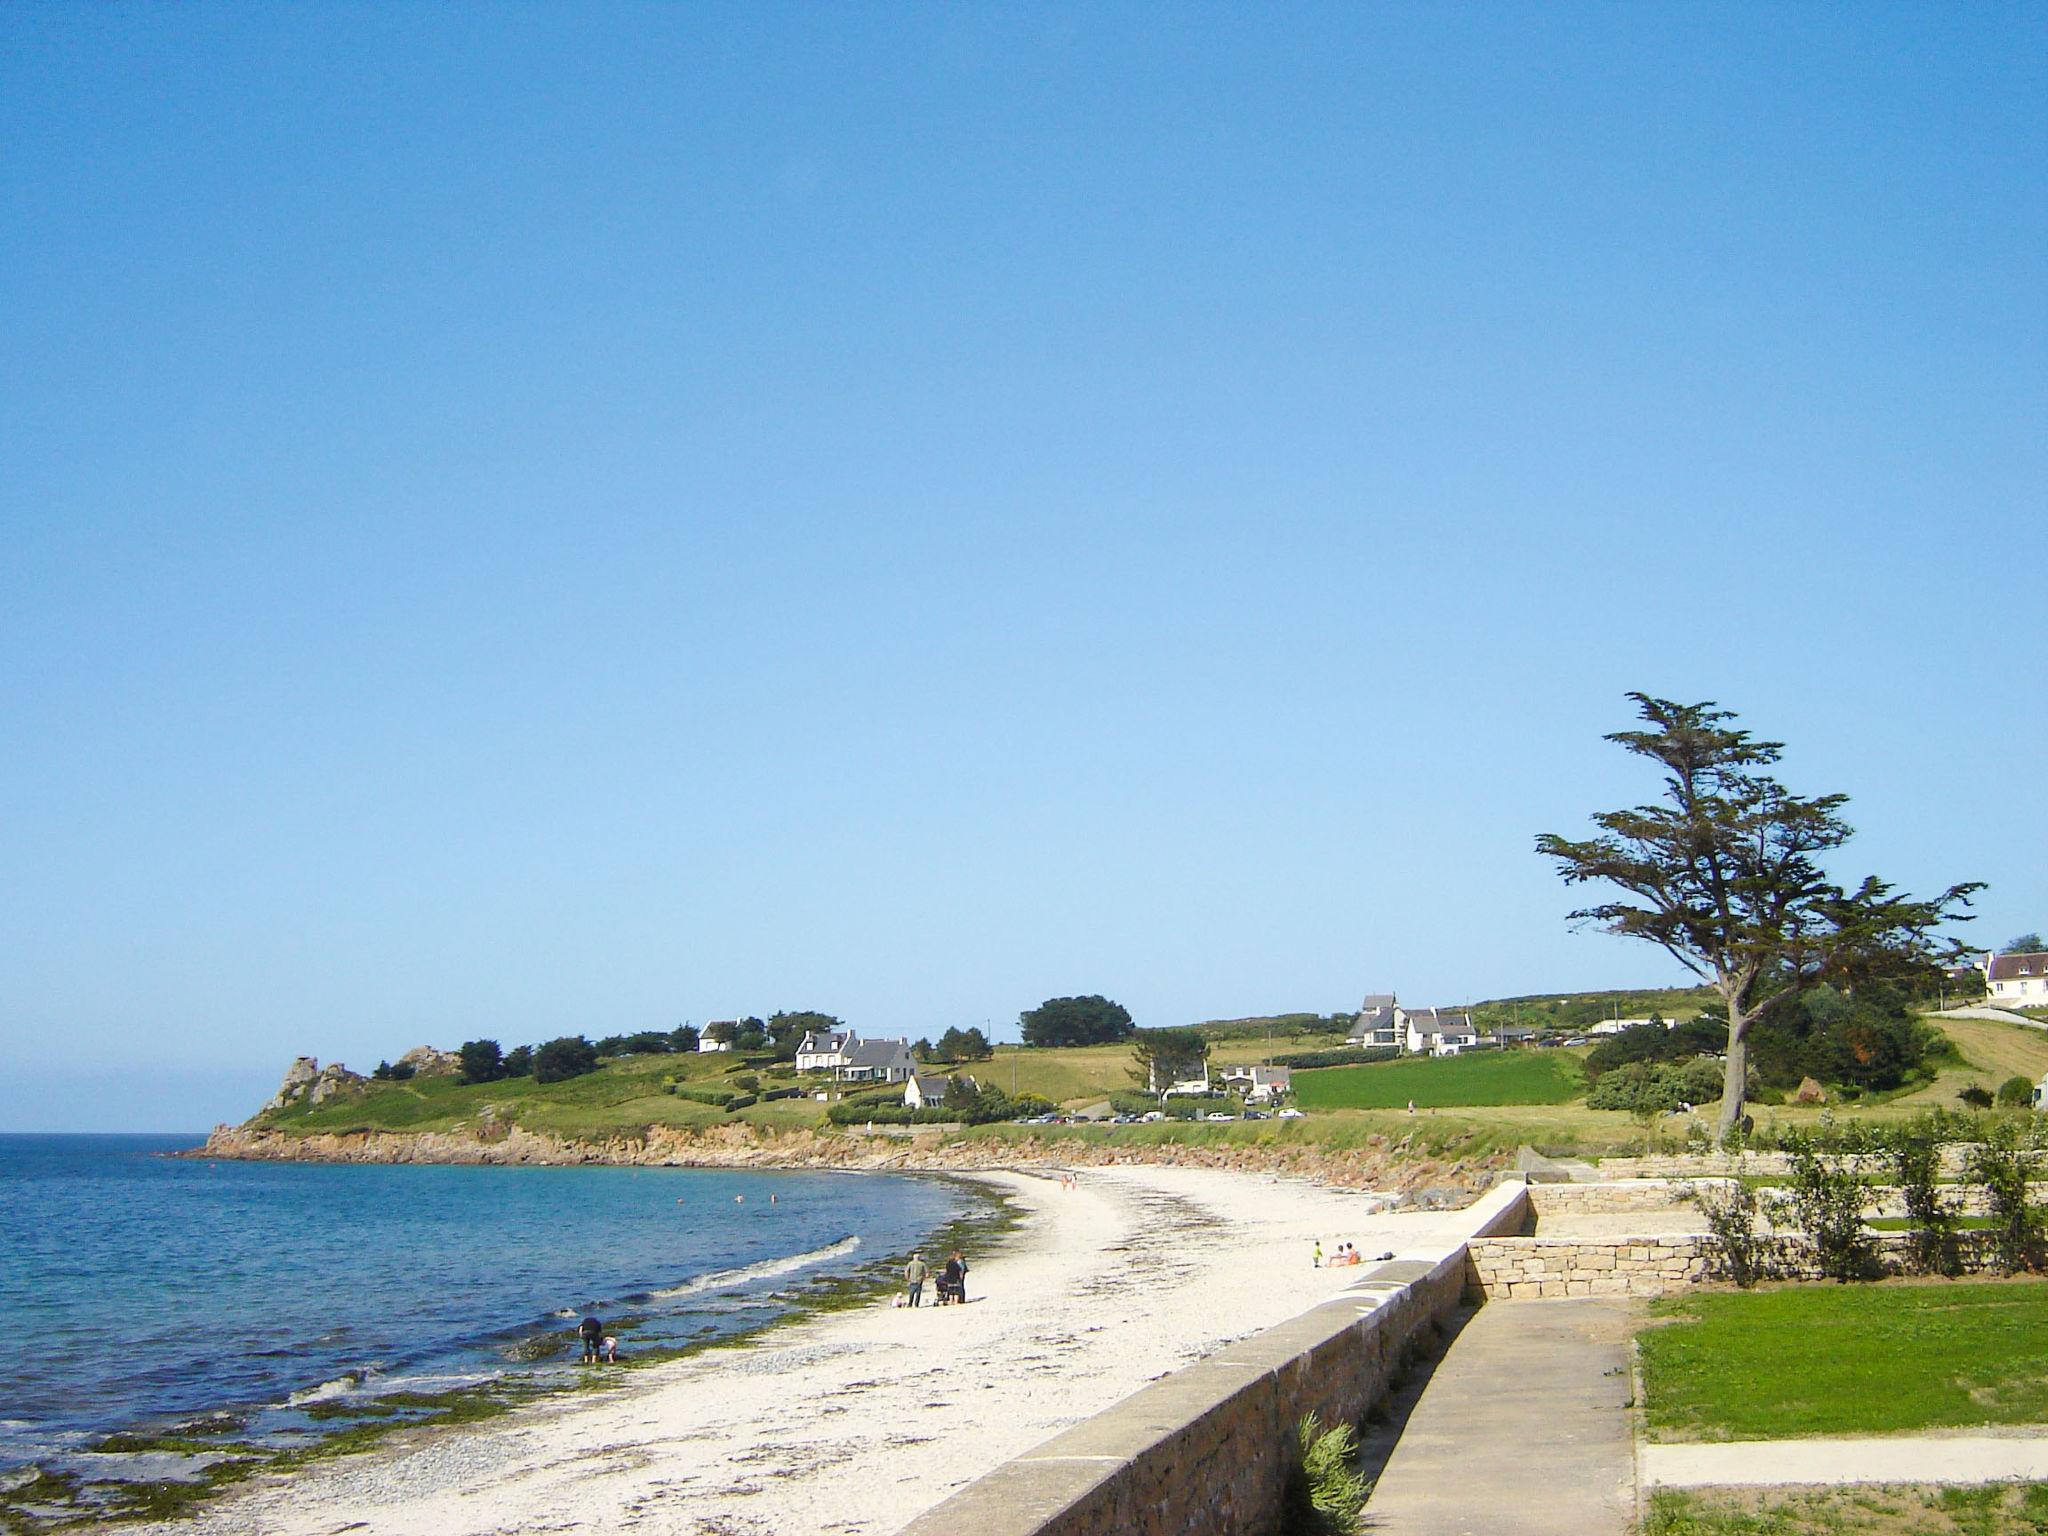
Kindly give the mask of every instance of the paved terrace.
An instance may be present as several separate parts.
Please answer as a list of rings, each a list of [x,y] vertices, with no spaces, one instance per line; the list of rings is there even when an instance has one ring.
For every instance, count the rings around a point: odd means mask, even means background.
[[[1365,1530],[1384,1536],[1625,1536],[1634,1515],[1634,1481],[1629,1344],[1635,1304],[1626,1299],[1492,1301],[1470,1316],[1427,1381],[1393,1447],[1365,1510]]]

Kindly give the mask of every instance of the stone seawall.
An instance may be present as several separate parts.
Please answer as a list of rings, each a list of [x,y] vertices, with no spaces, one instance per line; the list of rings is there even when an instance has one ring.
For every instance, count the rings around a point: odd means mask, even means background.
[[[1365,1271],[1345,1295],[1160,1380],[983,1477],[910,1524],[901,1536],[1267,1536],[1276,1526],[1301,1418],[1313,1411],[1327,1424],[1356,1423],[1387,1390],[1390,1379],[1460,1303],[1467,1282],[1465,1241],[1416,1251]],[[1468,1209],[1471,1235],[1520,1230],[1528,1220],[1527,1193],[1521,1184],[1502,1184]]]

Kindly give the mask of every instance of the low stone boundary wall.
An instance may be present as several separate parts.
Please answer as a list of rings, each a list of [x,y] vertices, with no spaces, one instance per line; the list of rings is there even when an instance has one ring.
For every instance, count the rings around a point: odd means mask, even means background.
[[[1263,1536],[1274,1529],[1295,1451],[1295,1425],[1311,1411],[1330,1424],[1358,1422],[1431,1326],[1451,1315],[1467,1286],[1466,1242],[1404,1256],[1365,1270],[1345,1295],[1162,1379],[979,1479],[911,1523],[900,1536]],[[1529,1216],[1524,1187],[1499,1185],[1470,1208],[1472,1237],[1522,1229]]]
[[[1589,1296],[1661,1296],[1721,1277],[1718,1244],[1710,1235],[1678,1233],[1604,1240],[1500,1236],[1472,1240],[1467,1246],[1469,1287],[1483,1297],[1513,1299]],[[1823,1277],[1804,1238],[1781,1236],[1767,1240],[1766,1263],[1769,1279],[1815,1280]],[[1886,1275],[1912,1273],[1910,1234],[1889,1232],[1875,1235],[1879,1266]],[[1981,1231],[1959,1234],[1959,1257],[1965,1274],[1993,1269],[1989,1235]]]
[[[1594,1184],[1535,1183],[1529,1187],[1530,1202],[1539,1225],[1544,1216],[1589,1213],[1628,1212],[1669,1208],[1690,1200],[1691,1181],[1645,1178]]]

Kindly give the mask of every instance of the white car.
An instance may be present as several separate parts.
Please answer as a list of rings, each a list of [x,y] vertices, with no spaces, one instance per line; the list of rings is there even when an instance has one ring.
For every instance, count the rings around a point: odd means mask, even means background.
[[[1277,1118],[1284,1119],[1304,1118],[1304,1112],[1292,1107],[1281,1108],[1277,1113]]]
[[[1211,1112],[1205,1117],[1208,1121],[1217,1122],[1227,1122],[1235,1120],[1236,1116],[1223,1112]]]

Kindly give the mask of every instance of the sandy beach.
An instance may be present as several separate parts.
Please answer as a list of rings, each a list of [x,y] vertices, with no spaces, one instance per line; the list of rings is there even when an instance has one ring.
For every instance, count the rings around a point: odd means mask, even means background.
[[[1430,1242],[1459,1219],[1438,1214],[1375,1214],[1376,1198],[1275,1176],[1170,1167],[1082,1169],[1072,1189],[1050,1176],[988,1174],[1023,1211],[1023,1224],[991,1255],[971,1255],[970,1306],[912,1310],[884,1305],[820,1317],[622,1380],[619,1391],[547,1402],[482,1425],[402,1435],[374,1450],[233,1490],[192,1520],[156,1529],[210,1536],[325,1536],[342,1531],[411,1536],[628,1530],[694,1536],[885,1535],[996,1465],[1145,1384],[1242,1336],[1285,1320],[1351,1284],[1356,1270],[1313,1268],[1312,1245],[1354,1241],[1368,1256]]]

